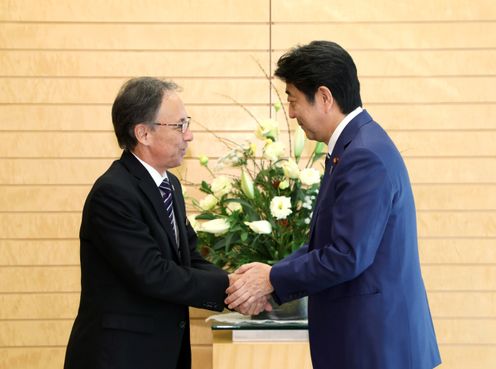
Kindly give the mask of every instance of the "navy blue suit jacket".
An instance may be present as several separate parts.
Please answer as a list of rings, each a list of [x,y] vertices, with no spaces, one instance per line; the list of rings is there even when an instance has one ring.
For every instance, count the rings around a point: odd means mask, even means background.
[[[359,369],[431,369],[441,362],[420,268],[417,241],[416,216],[413,196],[407,170],[399,152],[384,130],[375,122],[367,112],[363,111],[348,124],[338,139],[322,181],[311,224],[309,243],[272,267],[270,278],[275,289],[274,298],[281,303],[309,295],[308,312],[311,355],[314,368]]]

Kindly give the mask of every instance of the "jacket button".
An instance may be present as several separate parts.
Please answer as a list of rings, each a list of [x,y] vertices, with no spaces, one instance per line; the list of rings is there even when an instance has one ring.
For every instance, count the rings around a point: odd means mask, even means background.
[[[179,326],[181,329],[184,329],[186,324],[185,321],[180,321]]]

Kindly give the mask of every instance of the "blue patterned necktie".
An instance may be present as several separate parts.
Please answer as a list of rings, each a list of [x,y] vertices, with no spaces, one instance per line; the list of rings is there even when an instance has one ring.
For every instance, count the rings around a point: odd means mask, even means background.
[[[177,238],[177,234],[174,221],[173,200],[171,186],[169,181],[166,177],[161,184],[159,186],[163,193],[162,196],[163,202],[173,230],[175,234]]]

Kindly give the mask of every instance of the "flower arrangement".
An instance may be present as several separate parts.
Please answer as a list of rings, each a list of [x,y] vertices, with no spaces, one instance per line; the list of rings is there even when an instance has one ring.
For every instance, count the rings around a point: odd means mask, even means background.
[[[280,260],[307,242],[311,217],[321,178],[322,164],[319,171],[314,166],[325,153],[325,146],[318,142],[304,165],[302,158],[305,144],[305,136],[303,131],[298,125],[293,136],[294,150],[291,143],[288,117],[284,113],[288,127],[289,155],[286,155],[286,147],[280,140],[278,121],[271,119],[257,121],[256,137],[257,141],[240,144],[224,140],[218,137],[229,149],[228,153],[219,159],[214,169],[209,168],[209,159],[204,156],[200,158],[200,164],[208,169],[213,178],[210,182],[202,181],[200,189],[206,196],[199,200],[192,200],[193,205],[199,212],[192,223],[198,235],[200,248],[212,262],[219,266],[231,271],[243,264],[256,261],[272,264]],[[222,169],[227,167],[239,168],[239,175],[221,174]],[[284,106],[279,103],[274,106],[276,113]]]

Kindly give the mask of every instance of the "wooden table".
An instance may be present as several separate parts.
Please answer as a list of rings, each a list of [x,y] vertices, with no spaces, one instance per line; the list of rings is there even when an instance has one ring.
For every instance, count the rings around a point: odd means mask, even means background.
[[[230,325],[223,323],[214,322],[212,322],[213,340],[213,369],[261,369],[265,368],[276,369],[312,369],[308,340],[288,341],[281,341],[273,338],[266,341],[260,341],[260,337],[254,339],[254,341],[250,341],[250,337],[245,338],[241,341],[237,340],[239,334],[236,334],[233,341],[233,332],[243,330],[245,334],[248,330],[254,336],[270,336],[271,330],[277,330],[279,331],[299,329],[307,331],[307,324],[296,327],[293,325],[289,326],[279,325],[275,326],[270,324],[257,327],[238,325]]]

